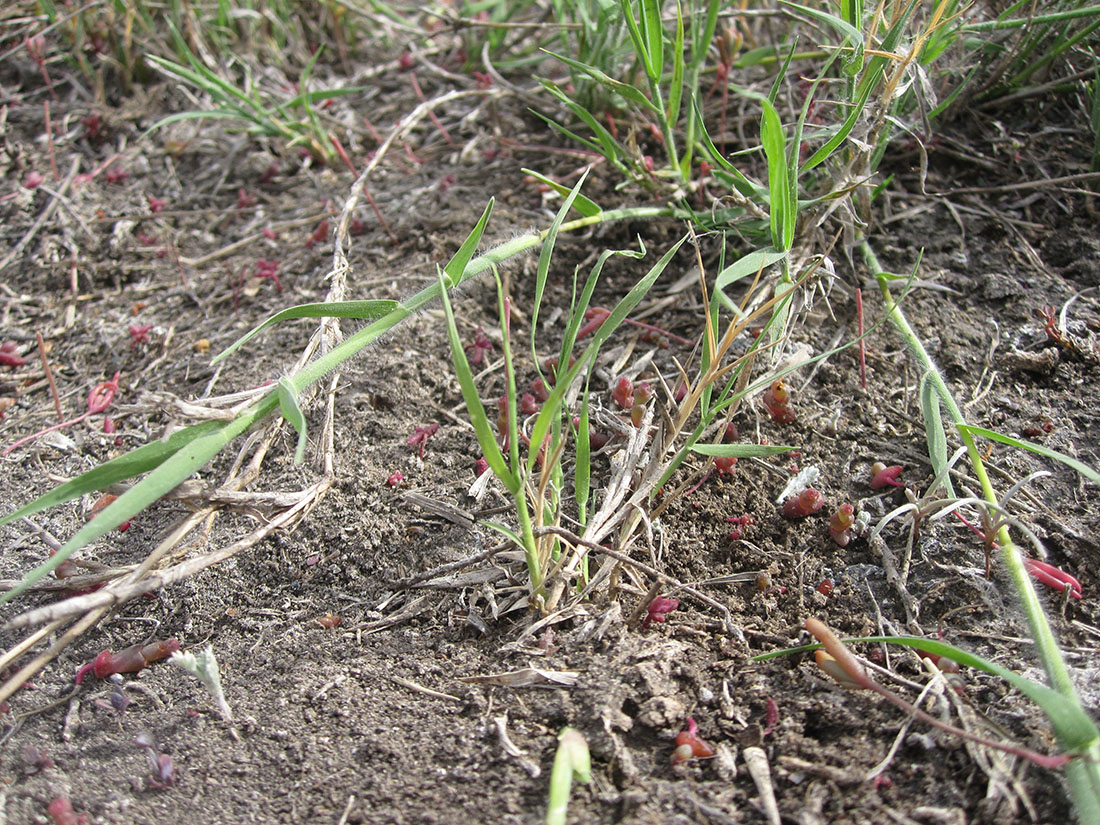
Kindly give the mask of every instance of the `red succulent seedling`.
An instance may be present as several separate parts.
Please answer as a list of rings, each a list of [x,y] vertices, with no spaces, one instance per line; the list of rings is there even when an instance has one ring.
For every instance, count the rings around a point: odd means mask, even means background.
[[[164,210],[167,205],[167,200],[157,198],[153,196],[148,196],[148,202],[149,208],[152,213],[158,213]]]
[[[387,484],[392,488],[401,484],[404,480],[403,474],[399,471],[395,470],[387,479]]]
[[[840,547],[846,547],[851,540],[851,529],[855,521],[854,507],[847,503],[839,506],[837,510],[831,516],[828,528],[829,534],[833,541]]]
[[[1083,596],[1081,584],[1074,576],[1045,562],[1033,559],[1024,559],[1024,565],[1030,575],[1044,585],[1063,592],[1068,590],[1070,597],[1080,600]]]
[[[268,279],[273,281],[278,292],[282,293],[283,289],[277,271],[280,262],[261,258],[256,260],[255,271],[255,277],[262,279]]]
[[[149,344],[149,333],[154,328],[154,324],[136,324],[134,325],[129,325],[128,329],[130,337],[130,349],[133,350],[140,344]]]
[[[436,422],[426,427],[416,427],[414,433],[408,437],[407,444],[411,446],[417,446],[419,459],[423,459],[426,445],[428,441],[439,429],[440,423]]]
[[[25,359],[20,356],[17,351],[17,344],[12,341],[5,341],[0,347],[0,365],[16,367],[23,366],[27,363]]]
[[[695,758],[709,758],[714,756],[715,752],[714,748],[698,736],[698,727],[693,718],[689,717],[687,721],[687,728],[679,733],[676,738],[677,747],[673,753],[671,760],[673,764],[681,764]]]
[[[118,382],[121,372],[116,372],[112,379],[96,385],[88,396],[86,412],[77,417],[43,429],[10,445],[0,453],[0,457],[8,455],[20,446],[48,433],[68,427],[84,421],[92,415],[105,411],[110,405],[119,388]]]
[[[46,811],[56,825],[84,825],[89,822],[89,815],[85,813],[78,814],[74,811],[70,799],[66,797],[59,797],[50,802]]]
[[[634,406],[635,400],[633,382],[628,378],[624,376],[618,379],[612,391],[612,398],[619,408],[624,410],[628,410]]]
[[[476,366],[480,366],[485,360],[486,354],[493,349],[493,343],[487,336],[483,328],[478,326],[474,334],[474,338],[473,342],[465,347],[465,351],[470,364]]]
[[[825,500],[823,495],[813,487],[802,490],[799,494],[788,498],[783,506],[782,511],[783,516],[793,519],[806,517],[817,512],[824,506]]]
[[[764,392],[762,400],[765,407],[775,422],[782,424],[792,423],[796,420],[794,413],[789,409],[790,393],[782,379],[778,379]]]
[[[716,471],[721,475],[732,475],[738,460],[737,457],[715,456],[713,460]]]
[[[525,415],[535,415],[539,410],[539,405],[537,399],[533,394],[528,392],[521,396],[519,407],[521,412]]]
[[[647,616],[643,621],[641,627],[646,629],[652,622],[661,623],[666,622],[667,614],[677,609],[680,603],[678,599],[658,596],[651,601],[647,607]]]
[[[902,465],[894,465],[888,466],[881,462],[875,462],[871,468],[872,477],[871,484],[871,488],[876,490],[883,489],[887,487],[904,487],[904,484],[899,478],[903,470]]]
[[[75,681],[79,686],[90,672],[100,679],[104,679],[116,673],[127,673],[140,671],[152,662],[166,657],[180,649],[179,641],[173,638],[165,641],[146,644],[136,644],[115,654],[108,650],[103,651],[91,662],[78,669]]]

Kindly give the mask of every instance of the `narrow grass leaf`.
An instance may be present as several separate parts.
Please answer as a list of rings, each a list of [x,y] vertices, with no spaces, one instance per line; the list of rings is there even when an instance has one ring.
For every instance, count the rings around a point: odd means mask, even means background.
[[[955,493],[948,470],[948,446],[942,418],[941,401],[934,383],[927,374],[920,379],[919,396],[925,430],[929,456],[934,473],[938,477],[942,477],[942,482],[948,496],[954,497]]]
[[[0,519],[0,527],[91,492],[103,490],[113,484],[138,476],[155,468],[191,441],[222,426],[224,422],[208,421],[173,432],[165,441],[158,440],[137,448],[104,463],[60,485],[15,511]]]
[[[601,70],[595,67],[551,51],[547,51],[546,53],[569,66],[587,75],[608,89],[616,93],[645,111],[663,116],[664,114],[654,103],[635,87],[617,80],[611,77]]]
[[[690,451],[703,455],[715,457],[733,457],[737,458],[756,457],[766,457],[798,449],[798,447],[777,445],[739,444],[695,444],[690,447]]]
[[[259,406],[250,414],[243,414],[230,422],[222,423],[191,440],[93,518],[45,562],[27,573],[23,580],[0,597],[0,605],[17,597],[38,581],[51,573],[73,553],[101,537],[158,500],[204,466],[234,438],[249,428],[260,416]]]
[[[546,825],[565,825],[571,786],[574,778],[584,783],[591,782],[591,764],[589,750],[583,735],[569,726],[562,730],[551,773],[546,820]]]
[[[304,304],[285,309],[273,315],[250,331],[212,359],[211,364],[216,364],[226,358],[262,331],[273,325],[284,321],[303,318],[322,318],[329,317],[368,320],[373,320],[383,317],[393,311],[397,306],[397,302],[392,300],[363,300],[355,301]]]
[[[672,246],[650,270],[618,303],[604,322],[593,334],[593,339],[574,365],[563,376],[559,371],[554,388],[537,417],[531,435],[531,444],[536,445],[542,444],[566,392],[581,370],[587,367],[604,343],[622,323],[627,316],[649,291],[682,245],[689,236],[684,236]],[[528,462],[531,471],[537,458],[537,450],[533,450]]]
[[[305,417],[297,401],[297,391],[289,379],[285,376],[280,378],[277,387],[277,394],[280,411],[283,417],[294,429],[299,434],[294,459],[295,466],[302,463],[307,442],[307,425]]]
[[[531,349],[533,360],[537,365],[536,338],[538,331],[538,319],[550,266],[559,230],[574,203],[576,197],[588,176],[589,169],[585,169],[576,184],[566,197],[545,235],[536,271],[535,290],[530,322],[531,334]]]
[[[577,212],[584,217],[593,217],[603,212],[602,208],[588,198],[578,192],[575,196],[573,205]],[[563,197],[568,196],[573,190],[534,170],[522,167],[521,171],[548,186]]]
[[[1068,455],[1036,443],[1006,435],[980,427],[968,425],[958,425],[959,429],[973,436],[979,436],[1056,460],[1075,470],[1095,484],[1100,484],[1100,473],[1088,465]]]

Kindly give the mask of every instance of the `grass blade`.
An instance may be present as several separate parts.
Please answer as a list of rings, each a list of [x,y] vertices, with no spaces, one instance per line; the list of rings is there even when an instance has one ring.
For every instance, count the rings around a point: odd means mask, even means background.
[[[959,429],[971,435],[983,437],[993,441],[1008,445],[1056,460],[1075,470],[1094,483],[1100,485],[1100,473],[1077,459],[1055,450],[1026,440],[1016,438],[980,427],[960,424]]]
[[[303,462],[305,448],[307,443],[307,425],[305,417],[297,401],[297,391],[289,379],[285,376],[280,378],[277,387],[277,394],[280,411],[283,417],[294,429],[298,434],[298,438],[294,460],[295,465],[299,465]]]
[[[212,359],[211,365],[216,364],[230,355],[258,334],[270,326],[288,320],[304,318],[322,318],[329,317],[365,320],[373,320],[383,317],[393,311],[397,306],[397,302],[392,300],[363,300],[355,301],[302,304],[278,312],[254,328]]]

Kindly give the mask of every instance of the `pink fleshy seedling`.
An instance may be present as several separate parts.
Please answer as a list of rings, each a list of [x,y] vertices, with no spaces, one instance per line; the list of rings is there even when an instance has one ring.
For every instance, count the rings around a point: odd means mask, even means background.
[[[721,475],[732,475],[738,460],[737,457],[715,456],[713,460],[716,471]]]
[[[475,366],[480,366],[485,360],[487,353],[491,352],[493,348],[493,344],[486,334],[482,327],[478,326],[474,334],[474,338],[473,342],[464,348],[468,359],[469,363]]]
[[[78,814],[74,811],[70,799],[66,797],[59,797],[50,802],[46,811],[56,825],[84,825],[89,822],[89,815],[85,813]]]
[[[167,205],[167,201],[153,196],[148,196],[148,204],[150,211],[155,214],[164,210]]]
[[[824,506],[825,500],[823,495],[813,487],[802,490],[798,495],[788,498],[782,507],[782,516],[792,519],[806,517],[817,512]]]
[[[387,479],[387,484],[392,488],[399,486],[404,480],[404,476],[399,470],[395,470]]]
[[[439,429],[440,423],[436,422],[426,427],[416,427],[414,433],[408,437],[407,442],[408,446],[414,446],[418,447],[418,455],[421,460],[424,456],[424,451],[428,441]]]
[[[150,783],[156,790],[171,787],[175,784],[173,759],[168,755],[159,753],[153,735],[147,731],[143,731],[134,738],[134,743],[143,749],[146,753],[152,768],[153,773]]]
[[[677,735],[676,740],[677,747],[674,752],[671,760],[673,764],[681,764],[695,758],[709,758],[715,756],[715,749],[698,736],[698,726],[694,719],[690,717],[687,720],[687,727]]]
[[[855,521],[854,509],[852,505],[847,503],[839,506],[837,510],[831,516],[828,528],[829,534],[833,541],[840,547],[846,547],[851,539],[851,529]]]
[[[762,399],[765,407],[775,422],[782,424],[793,423],[796,419],[794,413],[789,409],[790,393],[786,386],[781,379],[777,379],[764,393]]]
[[[647,607],[647,615],[640,626],[644,629],[654,622],[658,623],[662,623],[666,621],[667,615],[678,608],[680,603],[678,599],[658,596],[651,601]]]
[[[133,350],[140,344],[148,345],[150,343],[149,338],[149,332],[153,330],[154,324],[136,324],[134,325],[129,325],[128,329],[130,337],[130,349]]]
[[[0,347],[0,365],[16,367],[23,366],[28,362],[17,353],[17,344],[12,341],[5,341]]]
[[[475,461],[475,476],[479,477],[489,470],[489,466],[487,461],[483,456]]]
[[[272,280],[276,287],[277,291],[281,293],[283,289],[281,282],[277,273],[279,262],[261,258],[256,260],[255,273],[255,278]]]
[[[1030,575],[1042,584],[1062,592],[1068,590],[1071,597],[1080,600],[1083,596],[1081,584],[1074,576],[1045,562],[1033,559],[1024,559],[1024,565]]]
[[[905,487],[904,483],[900,481],[900,476],[903,470],[902,465],[894,465],[888,466],[881,462],[875,462],[871,468],[872,477],[871,484],[871,488],[876,490],[883,489],[887,487]]]
[[[635,400],[633,382],[628,378],[624,376],[618,379],[612,391],[612,398],[619,408],[624,410],[628,410],[634,406]]]
[[[180,649],[179,641],[173,638],[162,642],[156,642],[144,645],[136,644],[115,654],[108,650],[104,650],[91,662],[81,667],[76,674],[76,684],[81,685],[89,672],[102,680],[113,674],[138,672],[154,661],[164,658]]]

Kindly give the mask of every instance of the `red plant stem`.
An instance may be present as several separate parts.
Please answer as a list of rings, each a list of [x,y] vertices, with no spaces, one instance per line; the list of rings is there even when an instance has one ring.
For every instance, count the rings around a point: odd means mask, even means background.
[[[121,372],[116,372],[113,378],[109,381],[98,384],[89,394],[86,412],[68,421],[62,422],[34,433],[17,441],[0,452],[0,457],[5,457],[17,448],[46,434],[78,424],[95,414],[102,412],[108,408],[118,389],[118,380]]]
[[[60,399],[53,375],[48,363],[43,338],[40,332],[36,333],[38,349],[44,372],[48,382],[54,402],[55,408],[59,422],[63,417]]]
[[[97,167],[90,173],[88,175],[87,180],[92,180],[104,171],[122,156],[121,154],[115,154]]]
[[[433,123],[440,132],[448,144],[453,145],[453,140],[438,118],[432,110],[429,110],[428,114]],[[410,72],[409,77],[412,85],[417,96],[421,102],[427,103],[425,98],[414,73]]]
[[[50,100],[44,100],[45,125],[48,139],[48,150],[51,167],[55,183],[60,181],[59,171],[56,163],[54,143],[52,125],[50,113]]]
[[[359,176],[356,169],[336,135],[330,133],[329,136],[330,141],[340,157],[348,167],[354,177],[358,178]]]
[[[866,379],[866,366],[864,332],[864,319],[863,310],[862,293],[860,288],[856,288],[855,292],[857,315],[857,328],[859,339],[858,351],[859,349],[861,387],[865,390],[867,386]]]
[[[660,327],[625,317],[622,322],[662,335],[687,346],[694,346],[694,342],[676,335]],[[578,331],[577,336],[578,340],[592,333],[601,326],[610,314],[610,311],[600,307],[595,307],[588,311],[598,311],[600,315],[593,318]]]

